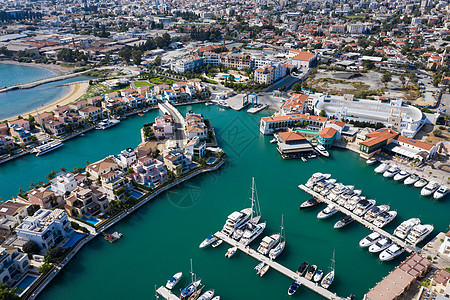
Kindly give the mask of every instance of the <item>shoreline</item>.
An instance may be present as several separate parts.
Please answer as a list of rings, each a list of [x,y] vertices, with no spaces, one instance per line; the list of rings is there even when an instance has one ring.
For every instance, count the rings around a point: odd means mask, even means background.
[[[54,73],[52,77],[54,77],[67,74],[72,72],[73,70],[70,68],[64,67],[60,65],[56,64],[52,64],[34,63],[36,62],[29,63],[25,63],[12,60],[0,60],[0,63],[14,65],[27,66],[39,68],[48,70]]]
[[[83,96],[86,92],[89,87],[89,82],[78,82],[70,85],[70,89],[66,94],[59,98],[55,100],[36,109],[38,110],[38,113],[43,113],[47,111],[49,112],[52,111],[59,106],[67,105],[77,100]],[[11,120],[15,120],[19,115],[25,118],[29,115],[36,117],[36,113],[34,109],[30,111],[27,111],[19,114],[12,117],[5,118],[0,121]]]

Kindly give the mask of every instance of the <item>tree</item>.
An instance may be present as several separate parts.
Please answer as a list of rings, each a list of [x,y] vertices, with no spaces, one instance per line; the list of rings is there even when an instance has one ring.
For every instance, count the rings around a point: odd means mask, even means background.
[[[44,275],[48,273],[51,269],[52,267],[52,265],[48,263],[45,263],[39,267],[38,270],[38,271]]]
[[[155,65],[160,66],[162,62],[161,56],[157,56],[154,61]]]
[[[37,243],[35,241],[29,240],[22,246],[22,250],[26,253],[31,254],[38,254],[41,250],[41,249]]]
[[[321,110],[319,114],[320,117],[326,117],[326,114],[325,110]]]
[[[300,82],[299,84],[298,82],[294,84],[291,89],[295,92],[301,92],[302,88]]]
[[[442,73],[437,73],[433,75],[433,86],[438,87],[439,84],[442,78]]]
[[[134,50],[132,51],[133,63],[136,65],[140,65],[142,61],[142,52],[139,50]]]
[[[17,289],[18,288],[12,289],[10,289],[7,285],[3,284],[0,284],[0,299],[5,300],[18,300],[22,299],[15,293]]]
[[[402,75],[404,74],[400,75],[399,80],[401,81],[403,89],[405,86],[406,79],[404,75]]]
[[[442,135],[442,131],[438,129],[434,129],[436,130],[433,130],[433,134],[437,137],[438,137]]]
[[[130,48],[126,46],[122,48],[121,48],[118,53],[121,58],[128,64],[130,63],[130,60],[132,56],[132,52]]]
[[[382,76],[381,80],[385,85],[386,86],[388,85],[386,84],[392,80],[392,77],[390,73],[386,73]]]

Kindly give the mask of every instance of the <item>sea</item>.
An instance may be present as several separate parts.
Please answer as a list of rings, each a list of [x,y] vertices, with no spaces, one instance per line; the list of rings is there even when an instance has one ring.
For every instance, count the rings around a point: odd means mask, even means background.
[[[178,292],[190,282],[190,259],[197,278],[201,278],[206,290],[212,289],[224,299],[322,299],[319,295],[302,286],[292,298],[286,294],[292,280],[271,269],[260,279],[254,269],[258,262],[240,251],[230,259],[223,257],[229,246],[225,243],[216,248],[198,249],[203,239],[221,229],[228,215],[233,212],[250,206],[250,187],[254,176],[263,219],[267,224],[265,232],[250,245],[256,249],[263,236],[279,232],[283,215],[287,248],[276,261],[295,271],[304,260],[316,265],[325,272],[329,271],[334,252],[336,277],[330,290],[343,297],[353,294],[359,299],[406,257],[406,253],[391,262],[381,262],[377,256],[358,246],[359,241],[371,232],[357,221],[340,230],[333,229],[333,224],[344,216],[339,213],[328,219],[320,220],[315,216],[325,206],[299,211],[299,205],[311,197],[298,188],[315,172],[329,173],[339,181],[362,190],[367,199],[375,199],[378,204],[389,204],[392,210],[398,210],[398,217],[384,229],[391,232],[407,218],[419,217],[423,223],[435,225],[433,235],[448,230],[448,213],[450,199],[434,201],[428,197],[421,197],[418,189],[385,178],[373,172],[374,166],[370,166],[354,152],[340,149],[331,149],[329,158],[320,157],[303,162],[299,160],[283,160],[269,137],[259,133],[259,118],[273,113],[269,111],[253,114],[200,104],[178,107],[182,115],[192,110],[211,120],[220,146],[227,153],[227,162],[221,169],[197,177],[163,193],[110,229],[122,233],[123,237],[113,245],[99,237],[87,244],[44,290],[38,299],[155,299],[155,288],[165,284],[168,278],[179,271],[183,272],[183,278],[174,290]],[[17,194],[19,188],[28,189],[31,182],[46,181],[45,176],[53,170],[81,167],[127,148],[140,144],[140,129],[144,123],[151,122],[161,113],[155,109],[142,116],[133,116],[106,130],[93,130],[80,137],[65,142],[64,146],[43,156],[27,155],[0,166],[0,195],[5,201]]]

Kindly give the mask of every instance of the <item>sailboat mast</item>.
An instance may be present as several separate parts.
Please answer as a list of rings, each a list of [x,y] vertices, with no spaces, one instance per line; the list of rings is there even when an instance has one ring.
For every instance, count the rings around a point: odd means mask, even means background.
[[[191,272],[191,281],[193,284],[194,280],[194,275],[193,270],[192,259],[190,259],[191,269],[190,274]]]
[[[251,196],[251,215],[250,220],[252,220],[254,215],[254,177],[252,177],[252,184],[251,191],[252,189]]]

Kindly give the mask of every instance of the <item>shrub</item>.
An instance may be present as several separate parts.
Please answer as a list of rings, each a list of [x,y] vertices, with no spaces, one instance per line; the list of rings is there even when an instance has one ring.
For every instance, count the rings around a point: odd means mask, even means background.
[[[71,227],[75,230],[81,229],[80,228],[80,226],[77,222],[71,221]]]
[[[45,263],[38,268],[39,272],[43,274],[44,275],[46,274],[51,270],[52,266],[52,265],[48,263]]]
[[[32,254],[36,254],[40,252],[41,249],[40,249],[39,245],[35,242],[31,240],[29,240],[23,245],[22,250],[26,253]]]

